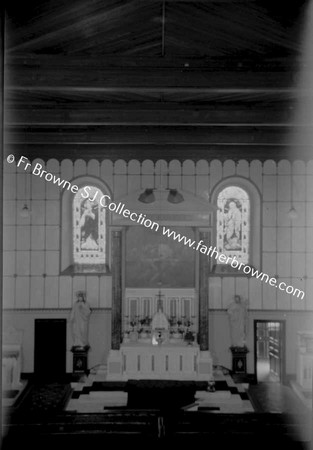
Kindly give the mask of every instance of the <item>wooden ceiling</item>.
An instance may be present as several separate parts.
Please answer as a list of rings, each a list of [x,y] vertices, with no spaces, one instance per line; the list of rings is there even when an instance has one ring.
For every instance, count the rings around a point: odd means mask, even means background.
[[[294,110],[297,100],[309,94],[298,90],[297,82],[307,1],[291,0],[288,5],[282,0],[157,0],[38,0],[20,4],[11,0],[6,9],[5,30],[5,132],[6,152],[47,159],[53,157],[114,158],[164,159],[234,158],[239,159],[296,157],[307,158],[312,156],[311,149],[303,145],[291,154],[288,138],[290,132],[299,133],[311,123],[294,124]]]

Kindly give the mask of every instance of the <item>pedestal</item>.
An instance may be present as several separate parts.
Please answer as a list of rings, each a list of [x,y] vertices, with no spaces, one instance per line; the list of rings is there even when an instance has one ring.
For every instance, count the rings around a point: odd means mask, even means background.
[[[247,347],[230,347],[230,349],[232,353],[232,371],[236,374],[245,374],[247,373],[247,369],[246,356],[249,351]]]
[[[89,347],[83,347],[85,348],[79,347],[72,347],[71,352],[72,350],[73,356],[73,374],[83,374],[87,373],[88,369],[88,355]]]

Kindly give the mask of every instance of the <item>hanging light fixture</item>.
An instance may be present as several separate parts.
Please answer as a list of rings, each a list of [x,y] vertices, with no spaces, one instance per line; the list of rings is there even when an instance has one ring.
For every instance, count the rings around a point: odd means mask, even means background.
[[[291,174],[291,206],[287,214],[289,219],[292,220],[294,220],[298,218],[298,214],[294,206],[293,201],[293,174]]]
[[[20,213],[20,216],[24,218],[30,217],[29,216],[30,214],[29,209],[26,203],[25,203]]]
[[[27,204],[28,194],[28,187],[27,180],[27,176],[25,173],[25,190],[26,200],[22,209],[20,212],[20,216],[23,218],[28,218],[30,215],[30,210]]]
[[[184,201],[184,198],[182,194],[177,191],[177,189],[156,189],[148,188],[150,189],[145,189],[144,192],[139,195],[138,200],[139,201],[147,204],[152,203],[156,201],[156,198],[154,192],[158,192],[162,193],[166,191],[170,191],[167,197],[167,200],[169,203],[176,204],[180,203]]]
[[[183,202],[184,198],[182,194],[178,192],[177,188],[172,188],[164,187],[162,180],[163,175],[161,170],[160,173],[160,185],[157,189],[156,187],[152,188],[147,188],[139,195],[138,200],[139,201],[147,204],[155,202],[157,198],[162,200],[166,198],[162,195],[167,191],[169,192],[167,198],[168,203],[177,204]],[[155,196],[154,191],[158,194]],[[170,183],[168,179],[167,185]],[[169,174],[166,176],[169,178]]]
[[[145,191],[141,194],[140,195],[138,199],[140,202],[145,203],[147,204],[152,203],[156,200],[155,197],[154,193],[154,189],[148,188],[150,189],[145,189]]]
[[[180,203],[184,201],[184,198],[182,194],[177,191],[177,189],[170,189],[169,192],[168,199],[167,197],[168,202],[175,204]]]
[[[298,218],[298,214],[296,210],[293,205],[292,206],[288,212],[288,216],[290,220],[293,220]]]

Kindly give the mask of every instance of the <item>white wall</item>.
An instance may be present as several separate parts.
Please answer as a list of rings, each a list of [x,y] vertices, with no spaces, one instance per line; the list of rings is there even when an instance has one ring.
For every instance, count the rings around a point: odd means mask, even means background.
[[[306,292],[305,298],[300,300],[253,278],[221,276],[209,277],[210,341],[219,359],[219,363],[229,366],[228,342],[226,338],[225,310],[236,293],[249,300],[249,308],[257,318],[278,317],[285,312],[288,318],[287,335],[287,346],[291,352],[287,359],[287,371],[294,374],[295,346],[295,331],[312,327],[307,322],[311,316],[303,312],[313,310],[313,161],[306,163],[299,161],[291,163],[285,159],[277,163],[269,159],[263,163],[257,160],[249,162],[242,160],[236,163],[230,159],[224,162],[200,160],[195,164],[192,160],[164,162],[140,161],[105,161],[61,160],[50,159],[46,164],[40,160],[32,161],[32,168],[39,161],[45,170],[70,181],[79,176],[87,175],[97,177],[104,181],[113,193],[114,200],[135,190],[160,184],[160,170],[165,174],[169,174],[169,187],[188,191],[205,199],[209,199],[214,188],[221,180],[236,175],[249,179],[260,191],[262,207],[262,271]],[[4,259],[3,305],[15,327],[24,329],[25,364],[22,371],[33,371],[33,321],[35,317],[66,317],[75,299],[75,291],[82,289],[87,291],[88,300],[94,310],[91,327],[92,351],[90,355],[90,366],[101,362],[104,349],[110,348],[109,312],[102,312],[111,306],[111,279],[110,275],[96,276],[87,275],[73,276],[60,275],[60,261],[61,189],[19,166],[4,162]],[[288,220],[287,213],[291,205],[291,186],[293,186],[293,202],[299,217],[293,221]],[[32,210],[29,218],[22,218],[19,213],[26,201]],[[252,354],[248,355],[249,371],[253,366]],[[68,354],[68,371],[71,359]]]

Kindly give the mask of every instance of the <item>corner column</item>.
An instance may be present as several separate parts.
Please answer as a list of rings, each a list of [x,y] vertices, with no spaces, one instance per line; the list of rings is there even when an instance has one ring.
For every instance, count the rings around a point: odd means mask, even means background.
[[[116,229],[112,231],[112,314],[111,321],[112,325],[111,336],[111,349],[115,350],[119,350],[120,348],[122,332],[122,233],[121,229]]]
[[[199,343],[201,351],[207,351],[209,348],[209,341],[208,336],[209,332],[208,311],[208,279],[209,267],[208,256],[199,252]],[[199,231],[199,239],[203,241],[206,246],[209,240],[209,235],[208,231]]]

